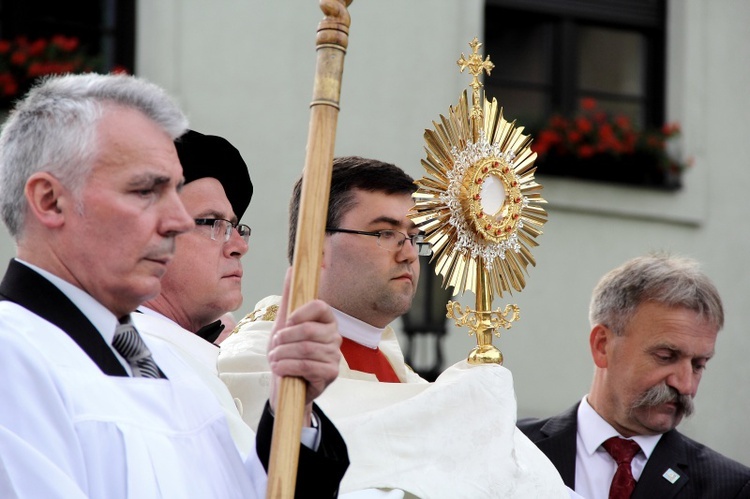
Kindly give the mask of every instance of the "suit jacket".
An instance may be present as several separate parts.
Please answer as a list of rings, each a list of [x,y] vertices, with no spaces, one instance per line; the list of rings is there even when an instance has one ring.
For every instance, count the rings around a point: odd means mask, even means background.
[[[705,499],[750,498],[750,469],[673,430],[663,434],[646,465],[632,495],[632,499]],[[575,491],[575,474],[578,404],[564,412],[548,419],[526,419],[518,421],[517,425],[547,456],[557,468],[567,486]],[[663,474],[670,468],[681,476],[673,483],[664,478]]]
[[[0,300],[8,300],[16,303],[65,331],[107,376],[128,376],[127,372],[94,326],[66,295],[44,277],[27,266],[12,259],[0,285]],[[300,459],[298,468],[296,497],[337,497],[339,484],[349,464],[346,445],[336,428],[316,406],[316,412],[320,421],[321,441],[317,453],[301,445]],[[257,453],[263,465],[267,470],[273,424],[273,417],[268,406],[263,414],[256,439]]]

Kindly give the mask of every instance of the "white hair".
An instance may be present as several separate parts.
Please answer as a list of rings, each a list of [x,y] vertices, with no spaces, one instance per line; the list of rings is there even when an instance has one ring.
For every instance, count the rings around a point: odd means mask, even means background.
[[[53,175],[69,189],[79,192],[90,174],[97,151],[97,126],[107,104],[113,104],[138,110],[162,129],[174,140],[186,131],[188,122],[178,105],[162,88],[137,77],[126,75],[89,74],[57,76],[46,78],[29,91],[22,101],[18,102],[6,122],[0,135],[0,213],[11,234],[17,241],[24,225],[27,206],[24,194],[25,185],[30,176],[37,172],[45,171]]]

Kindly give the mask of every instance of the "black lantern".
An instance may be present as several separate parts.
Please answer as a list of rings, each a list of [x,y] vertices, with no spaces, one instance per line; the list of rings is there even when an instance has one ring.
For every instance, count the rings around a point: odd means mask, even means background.
[[[434,381],[442,371],[443,365],[442,339],[447,330],[446,323],[446,306],[452,295],[451,291],[442,288],[440,277],[435,275],[434,267],[429,263],[430,256],[420,256],[421,271],[417,290],[413,300],[411,309],[402,316],[403,330],[406,335],[407,345],[404,353],[405,361],[415,372],[428,381]]]

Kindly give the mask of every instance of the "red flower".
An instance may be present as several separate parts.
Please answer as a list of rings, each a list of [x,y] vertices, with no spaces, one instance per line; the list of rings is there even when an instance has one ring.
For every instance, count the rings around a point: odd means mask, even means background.
[[[635,152],[635,148],[637,140],[637,133],[629,131],[623,135],[623,153],[629,154],[633,154]]]
[[[35,62],[28,66],[27,72],[27,76],[31,78],[35,78],[39,76],[43,75],[47,73],[46,65],[41,62]]]
[[[8,74],[0,82],[0,106],[7,105],[11,100],[24,93],[30,88],[36,78],[51,74],[76,73],[97,70],[99,66],[99,61],[89,56],[77,38],[60,35],[55,35],[49,39],[43,38],[37,39],[30,43],[26,37],[21,36],[11,40],[0,40],[0,70]]]
[[[582,159],[598,156],[619,157],[625,155],[640,155],[648,164],[649,158],[653,158],[654,167],[666,171],[681,171],[690,166],[692,160],[678,161],[670,157],[666,149],[666,141],[680,134],[680,127],[678,123],[669,123],[656,130],[639,130],[634,127],[630,118],[625,115],[611,115],[598,108],[594,99],[585,97],[581,102],[582,113],[571,119],[557,114],[550,118],[546,128],[540,131],[532,147],[537,154],[541,165],[550,158],[567,156]]]
[[[17,51],[12,54],[10,60],[11,63],[17,66],[21,66],[25,64],[28,58],[27,53],[22,51]]]
[[[669,137],[676,135],[680,133],[680,124],[676,123],[667,123],[663,125],[661,131],[664,136]]]
[[[61,50],[65,52],[72,52],[78,49],[79,44],[79,40],[75,37],[66,37],[63,35],[56,35],[51,39],[51,43],[58,47]]]
[[[631,127],[631,121],[629,117],[624,115],[619,115],[614,118],[614,120],[615,124],[620,128],[624,130],[629,130]]]
[[[588,158],[593,157],[596,151],[592,146],[588,145],[581,145],[578,149],[578,156],[581,158]]]
[[[588,97],[584,98],[582,98],[580,102],[581,108],[585,111],[590,111],[596,108],[597,106],[596,100],[592,98]]]
[[[37,57],[43,54],[47,46],[47,42],[43,39],[38,39],[30,45],[28,49],[28,53],[29,57]]]
[[[568,121],[563,117],[559,115],[553,115],[550,120],[550,126],[553,128],[563,129],[567,127],[568,125]]]
[[[18,85],[13,77],[10,73],[2,73],[0,76],[0,95],[7,97],[15,95],[18,89]]]
[[[578,116],[575,121],[579,131],[584,134],[590,133],[593,129],[593,126],[591,122],[588,118],[583,116]]]
[[[613,129],[611,125],[607,123],[601,125],[599,129],[599,139],[604,142],[611,141],[614,137],[614,133]]]
[[[576,144],[582,140],[583,136],[581,133],[576,130],[569,130],[567,136],[568,141],[572,143],[572,144]]]
[[[539,155],[544,155],[553,147],[559,144],[563,140],[556,131],[550,130],[545,130],[539,134],[538,138],[532,143],[532,150]]]

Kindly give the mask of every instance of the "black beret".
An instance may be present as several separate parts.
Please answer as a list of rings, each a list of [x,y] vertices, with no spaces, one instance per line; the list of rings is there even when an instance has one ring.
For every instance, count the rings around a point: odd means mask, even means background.
[[[201,178],[215,178],[220,182],[238,220],[242,218],[252,198],[253,188],[247,167],[238,150],[225,139],[221,137],[202,134],[193,130],[189,130],[174,142],[180,162],[182,166],[186,184]]]

